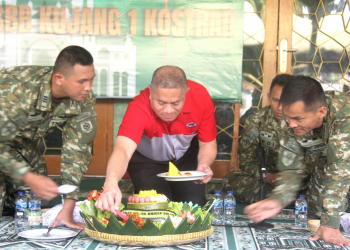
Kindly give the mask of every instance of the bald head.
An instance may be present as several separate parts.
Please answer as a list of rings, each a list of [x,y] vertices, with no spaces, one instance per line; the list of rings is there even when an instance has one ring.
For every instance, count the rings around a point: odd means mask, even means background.
[[[174,89],[178,89],[181,88],[186,94],[187,88],[187,81],[186,76],[183,70],[178,67],[174,66],[162,66],[155,71],[152,78],[151,86],[151,90],[153,90],[156,88]]]

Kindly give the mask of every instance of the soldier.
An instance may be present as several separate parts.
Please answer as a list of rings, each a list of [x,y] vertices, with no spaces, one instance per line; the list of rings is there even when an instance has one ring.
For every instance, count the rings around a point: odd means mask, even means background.
[[[6,194],[6,205],[14,205],[14,196],[18,190],[23,190],[29,187],[38,197],[48,200],[58,196],[58,187],[54,181],[47,177],[47,169],[45,161],[39,150],[38,141],[54,130],[55,125],[64,124],[63,131],[63,141],[61,161],[61,174],[63,184],[71,184],[79,187],[80,181],[89,166],[91,159],[92,142],[96,134],[97,125],[95,107],[95,97],[90,89],[95,75],[92,55],[84,48],[77,46],[69,46],[62,50],[57,57],[54,67],[32,66],[13,67],[0,71],[0,148],[1,152],[0,159],[0,207],[2,212]],[[52,226],[56,226],[60,222],[72,228],[83,229],[85,224],[74,222],[72,215],[75,203],[78,198],[78,190],[64,196],[64,206]]]
[[[245,211],[250,219],[257,222],[277,214],[281,209],[292,201],[300,188],[302,180],[307,175],[311,176],[306,197],[308,204],[308,218],[321,218],[321,225],[315,236],[308,239],[317,240],[322,237],[325,242],[350,246],[350,240],[344,237],[339,231],[340,217],[349,205],[347,197],[350,183],[349,151],[350,123],[350,97],[343,93],[334,91],[324,92],[320,83],[313,78],[302,76],[297,76],[288,84],[283,89],[280,102],[281,102],[284,115],[280,125],[280,150],[278,156],[278,166],[281,171],[277,184],[269,199],[258,202],[246,207]],[[305,160],[310,156],[314,161],[312,169],[307,170],[305,166]]]
[[[273,79],[268,96],[270,105],[263,108],[255,112],[246,119],[238,150],[239,158],[239,164],[241,171],[231,171],[222,179],[222,191],[233,190],[236,200],[243,203],[253,203],[259,200],[260,180],[259,167],[255,151],[257,147],[263,147],[265,151],[265,158],[267,174],[266,194],[268,194],[272,191],[278,174],[278,170],[276,165],[279,145],[277,134],[278,123],[282,115],[282,109],[279,101],[283,87],[294,77],[288,74],[282,74],[277,76]]]

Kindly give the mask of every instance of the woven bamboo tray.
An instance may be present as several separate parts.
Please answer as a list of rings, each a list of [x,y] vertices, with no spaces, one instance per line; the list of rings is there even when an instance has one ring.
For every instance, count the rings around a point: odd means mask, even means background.
[[[176,245],[186,244],[200,240],[210,235],[214,231],[213,227],[211,227],[207,230],[193,233],[179,234],[172,235],[152,236],[137,236],[123,235],[111,234],[103,233],[91,230],[85,227],[85,232],[92,238],[99,241],[111,244],[123,245],[134,246],[149,246],[156,247]]]

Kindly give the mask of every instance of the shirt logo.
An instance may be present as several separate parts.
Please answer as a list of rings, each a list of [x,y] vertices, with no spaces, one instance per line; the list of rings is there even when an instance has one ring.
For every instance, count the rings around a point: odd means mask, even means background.
[[[191,123],[186,124],[186,127],[194,127],[198,125],[194,122],[189,122]]]

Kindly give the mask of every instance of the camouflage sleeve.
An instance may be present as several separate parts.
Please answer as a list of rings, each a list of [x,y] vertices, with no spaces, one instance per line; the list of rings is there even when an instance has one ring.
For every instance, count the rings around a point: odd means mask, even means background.
[[[350,117],[345,120],[336,122],[331,129],[332,130],[329,137],[327,156],[327,166],[325,166],[325,175],[323,184],[325,188],[320,199],[322,201],[323,211],[321,217],[321,224],[333,228],[339,228],[341,214],[346,210],[348,205],[347,198],[347,194],[349,190],[350,182],[350,155],[349,151],[350,145]]]
[[[3,143],[0,143],[0,152],[1,150],[0,159],[0,172],[1,172],[10,177],[14,182],[19,184],[23,182],[22,181],[23,176],[31,170],[30,166],[26,162],[20,161],[18,161],[15,157],[16,153],[14,149],[9,146]]]
[[[22,178],[26,173],[30,171],[29,165],[25,162],[19,161],[16,157],[16,150],[10,146],[10,143],[13,142],[21,127],[27,126],[27,120],[26,116],[21,107],[18,103],[19,98],[11,92],[11,86],[15,87],[15,84],[10,81],[3,83],[5,77],[2,70],[0,73],[0,143],[0,171],[8,176],[12,178],[15,183],[21,183]]]
[[[94,97],[82,107],[81,114],[68,121],[63,130],[63,139],[61,169],[61,173],[63,184],[70,184],[79,187],[82,177],[86,172],[91,161],[92,143],[96,135],[97,129],[97,123],[95,107],[95,103],[96,99]],[[63,197],[65,198],[77,200],[80,198],[78,196],[79,188],[76,191],[66,195]]]
[[[305,164],[304,160],[305,156],[305,151],[296,140],[294,137],[290,136],[283,132],[281,132],[280,141],[280,146],[278,154],[278,160],[277,164],[280,174],[277,179],[276,186],[273,190],[269,198],[272,199],[276,199],[281,202],[283,207],[285,207],[291,203],[295,198],[299,190],[301,189],[303,180],[307,177],[307,173]]]
[[[259,125],[260,117],[255,113],[246,119],[243,131],[239,145],[238,153],[239,157],[239,166],[241,170],[251,175],[254,179],[259,180],[260,176],[258,166],[258,164],[255,152],[256,149],[259,145]]]

